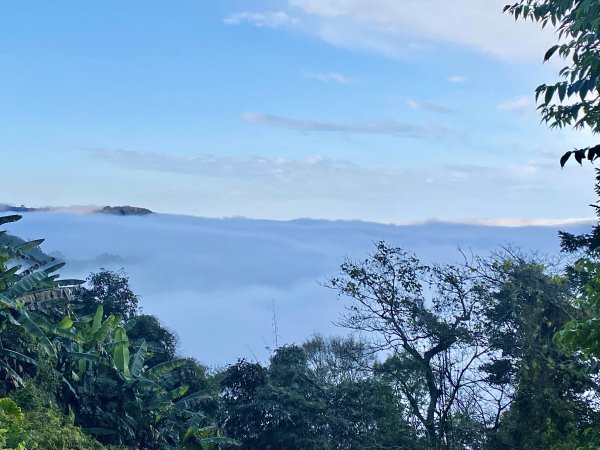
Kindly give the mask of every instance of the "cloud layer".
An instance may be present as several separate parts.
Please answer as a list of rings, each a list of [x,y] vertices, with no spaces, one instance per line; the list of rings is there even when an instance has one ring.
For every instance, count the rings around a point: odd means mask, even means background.
[[[241,115],[246,122],[286,129],[296,130],[306,132],[326,132],[345,133],[374,134],[423,139],[435,139],[446,138],[457,135],[454,131],[441,126],[424,126],[401,122],[391,119],[382,119],[365,122],[331,122],[292,118],[284,116],[275,115],[258,112],[246,112]]]
[[[280,343],[300,342],[316,331],[327,335],[343,333],[333,325],[346,303],[337,299],[334,292],[318,284],[335,273],[345,256],[361,261],[373,249],[373,241],[382,240],[415,252],[426,261],[455,261],[460,259],[457,247],[483,255],[497,246],[508,242],[544,252],[558,252],[556,227],[512,228],[436,223],[407,226],[397,226],[360,222],[301,220],[286,222],[240,219],[214,219],[161,215],[141,217],[120,217],[98,214],[85,216],[63,213],[26,213],[23,220],[10,226],[8,230],[23,237],[45,237],[44,249],[48,252],[60,251],[67,263],[62,275],[80,278],[103,267],[117,270],[123,266],[131,278],[131,286],[141,297],[141,305],[145,313],[155,314],[180,335],[183,354],[197,357],[201,362],[213,365],[230,363],[241,357],[264,360],[269,355],[265,348],[273,344],[272,321],[274,303],[278,323]],[[576,230],[584,230],[589,226],[578,226]]]

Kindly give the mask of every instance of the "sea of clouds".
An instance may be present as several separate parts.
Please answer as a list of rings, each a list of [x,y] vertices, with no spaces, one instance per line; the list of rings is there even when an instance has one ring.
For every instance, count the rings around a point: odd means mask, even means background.
[[[556,226],[504,227],[433,222],[415,225],[390,225],[353,221],[331,221],[313,220],[275,221],[240,218],[213,219],[186,216],[160,215],[122,217],[98,214],[77,214],[62,212],[24,213],[24,219],[9,226],[9,231],[26,239],[47,238],[42,249],[67,261],[63,276],[83,278],[101,268],[126,270],[134,291],[140,295],[143,312],[156,315],[180,337],[182,354],[195,357],[201,362],[214,367],[234,362],[239,358],[264,361],[275,344],[273,316],[276,320],[278,344],[301,342],[315,333],[330,335],[345,333],[333,324],[343,311],[344,302],[336,297],[336,292],[322,286],[323,282],[335,273],[346,257],[356,260],[364,259],[373,248],[374,242],[382,240],[414,252],[425,261],[453,262],[462,259],[459,248],[468,253],[484,255],[505,244],[555,255],[560,251]],[[585,232],[591,225],[580,224],[561,227],[570,231]]]

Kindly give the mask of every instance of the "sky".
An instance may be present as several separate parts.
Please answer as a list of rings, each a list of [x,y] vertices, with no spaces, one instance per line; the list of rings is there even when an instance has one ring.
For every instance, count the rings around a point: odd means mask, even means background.
[[[588,204],[594,201],[592,168],[570,165],[562,171],[557,161],[564,150],[597,143],[590,132],[550,131],[540,121],[533,94],[536,85],[556,80],[560,63],[541,64],[544,51],[556,40],[552,29],[542,31],[533,23],[516,23],[502,12],[503,0],[177,0],[104,0],[100,2],[5,0],[0,5],[0,150],[4,166],[1,202],[37,206],[132,204],[162,212],[210,217],[243,216],[264,219],[324,218],[399,223],[429,220],[545,223],[593,216]]]

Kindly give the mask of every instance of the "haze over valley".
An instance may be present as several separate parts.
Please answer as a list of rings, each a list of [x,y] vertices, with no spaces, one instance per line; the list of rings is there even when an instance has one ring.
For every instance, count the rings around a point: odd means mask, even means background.
[[[301,342],[315,333],[326,335],[345,334],[344,330],[334,325],[343,309],[344,302],[337,300],[335,292],[319,285],[337,272],[345,257],[362,261],[374,248],[374,242],[382,240],[415,253],[426,262],[459,262],[462,258],[459,248],[466,253],[484,256],[506,244],[543,254],[557,256],[559,252],[558,229],[582,232],[589,229],[589,224],[554,226],[507,227],[436,222],[400,226],[354,221],[334,221],[303,219],[291,221],[278,221],[229,218],[220,219],[158,214],[124,217],[100,214],[79,214],[60,212],[24,213],[24,219],[8,227],[11,232],[28,239],[46,237],[43,250],[68,262],[62,273],[68,277],[84,277],[103,268],[115,270],[123,268],[130,277],[132,289],[141,296],[141,305],[145,313],[155,314],[181,337],[181,352],[209,365],[222,365],[240,358],[265,361],[269,354],[265,347],[274,348],[273,307],[276,315],[279,344]]]

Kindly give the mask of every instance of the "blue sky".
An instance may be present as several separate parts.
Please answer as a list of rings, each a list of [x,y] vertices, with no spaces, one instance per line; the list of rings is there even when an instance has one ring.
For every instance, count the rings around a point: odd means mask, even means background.
[[[432,219],[471,221],[475,219],[542,222],[591,216],[588,204],[594,200],[592,169],[570,166],[561,172],[557,160],[563,150],[595,142],[590,132],[550,131],[539,123],[532,94],[536,84],[555,80],[559,65],[541,65],[542,54],[553,41],[552,30],[541,31],[533,24],[516,23],[501,13],[504,1],[483,0],[252,0],[106,1],[94,2],[6,0],[0,6],[0,147],[8,173],[4,174],[2,202],[32,205],[77,205],[134,204],[165,212],[217,217],[232,216],[278,219],[302,217],[366,220],[399,223]]]

